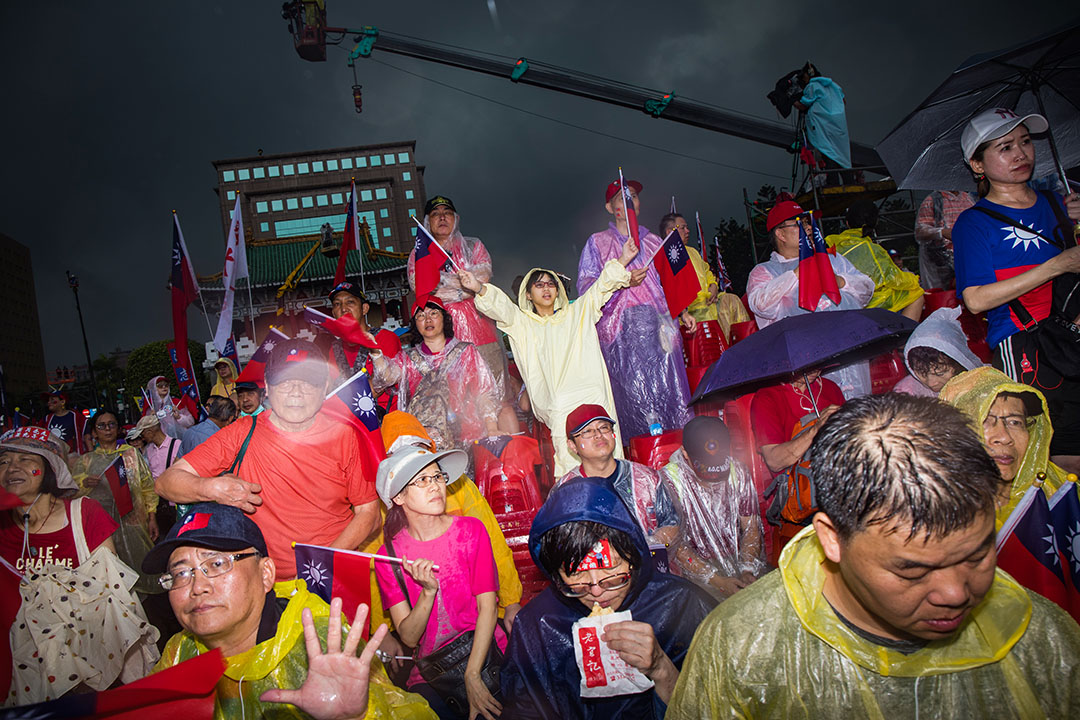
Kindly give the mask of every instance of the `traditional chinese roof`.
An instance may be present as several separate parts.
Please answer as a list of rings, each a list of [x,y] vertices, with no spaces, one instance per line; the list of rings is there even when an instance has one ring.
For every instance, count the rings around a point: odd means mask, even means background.
[[[315,239],[308,237],[297,241],[247,245],[247,261],[253,287],[279,287],[299,264],[315,243]],[[363,268],[365,274],[376,274],[405,270],[408,254],[386,252],[375,250],[364,255]],[[317,250],[305,268],[300,282],[333,281],[339,258],[327,258]],[[346,264],[346,275],[350,278],[358,278],[361,268],[360,253],[350,251]],[[199,275],[199,286],[205,289],[221,289],[221,273],[208,276]],[[247,288],[247,279],[238,279],[237,288]]]

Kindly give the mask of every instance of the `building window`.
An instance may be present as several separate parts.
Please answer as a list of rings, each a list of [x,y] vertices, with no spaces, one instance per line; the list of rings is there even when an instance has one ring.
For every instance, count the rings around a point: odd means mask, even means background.
[[[288,198],[286,201],[286,207],[290,210],[294,210],[298,209],[298,200],[295,198]]]
[[[274,212],[279,212],[284,210],[283,201],[281,200],[272,200],[271,203],[271,207]]]
[[[250,173],[248,169],[244,168],[245,169],[238,169],[237,174],[238,180],[242,181],[246,181],[250,179]]]
[[[388,227],[384,227],[383,230],[383,237],[390,237],[391,235],[391,229]]]
[[[308,163],[297,163],[297,173],[302,175],[309,173],[309,167]]]
[[[391,165],[395,164],[395,156],[392,154],[385,154],[384,157],[384,163],[387,165]]]
[[[268,203],[265,201],[260,201],[256,203],[256,213],[264,213],[268,212]]]
[[[381,165],[381,158],[377,155],[373,155],[370,159],[370,163],[372,167],[376,167]]]
[[[260,225],[260,231],[264,233],[268,233],[269,231],[269,223],[267,222],[261,222]]]
[[[346,213],[336,215],[278,221],[274,223],[274,232],[276,237],[283,238],[310,235],[318,235],[323,224],[328,222],[335,232],[343,232],[346,220]],[[374,237],[377,235],[374,213],[369,211],[359,213],[359,221],[366,221]]]
[[[227,191],[227,199],[231,201],[236,199],[236,192],[232,190],[228,190],[230,191]]]
[[[383,249],[386,250],[388,252],[394,252],[394,248],[392,245],[388,245]]]
[[[294,167],[292,164],[283,165],[283,172],[284,176],[291,176],[295,174]]]
[[[356,157],[356,168],[367,168],[367,159],[364,157]]]
[[[406,171],[402,173],[402,180],[405,182],[409,182],[411,179],[411,172],[407,171]]]
[[[321,161],[314,161],[312,164],[312,172],[324,172],[324,163]]]
[[[275,165],[276,166],[269,166],[268,171],[268,176],[272,178],[278,177],[280,175],[280,171],[279,167]]]
[[[334,159],[326,160],[326,167],[327,171],[337,171],[339,168],[338,164],[338,160]]]
[[[360,196],[362,202],[370,202],[372,199],[372,192],[369,190],[361,190]]]
[[[314,206],[313,198],[309,196],[301,197],[301,204],[303,208],[310,208]]]
[[[255,179],[265,179],[265,169],[261,167],[257,167],[252,170],[254,180]]]
[[[405,193],[405,198],[408,199],[414,199],[414,191],[410,190],[406,190]]]
[[[380,217],[383,218],[387,218],[389,213],[388,214],[388,209],[384,208],[383,207],[380,211]]]
[[[398,154],[398,161],[401,163],[409,163],[409,157],[408,153],[404,152]]]
[[[316,199],[317,203],[320,207],[328,205],[328,196],[324,194],[318,195]]]
[[[408,213],[409,217],[415,217],[418,211],[414,208],[409,208]]]
[[[342,169],[353,169],[353,162],[352,158],[343,158],[341,161],[341,165]]]
[[[232,170],[228,170],[223,172],[222,177],[223,182],[233,182],[235,179],[235,175]]]
[[[387,192],[385,188],[377,188],[375,191],[375,198],[378,200],[383,200],[387,198]]]
[[[342,193],[333,193],[331,196],[331,203],[337,205],[335,204],[340,204],[344,202],[344,197]]]

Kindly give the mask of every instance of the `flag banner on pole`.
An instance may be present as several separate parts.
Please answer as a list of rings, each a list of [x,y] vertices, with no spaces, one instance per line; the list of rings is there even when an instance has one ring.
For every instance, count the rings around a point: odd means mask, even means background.
[[[676,202],[675,195],[671,196],[670,213],[673,214],[677,214]]]
[[[214,713],[216,687],[227,666],[218,648],[130,683],[106,691],[71,694],[51,701],[0,710],[0,720],[39,718],[98,720],[136,720],[152,717],[156,720],[212,720]]]
[[[720,291],[725,292],[729,291],[732,286],[730,278],[723,261],[720,249],[720,242],[718,237],[714,237],[714,243],[716,264],[717,274],[720,286]]]
[[[359,250],[359,225],[356,204],[356,191],[355,180],[353,180],[346,210],[346,219],[334,282],[335,286],[345,281],[347,255],[350,250]],[[361,252],[361,276],[363,276],[362,257]]]
[[[416,233],[414,264],[414,289],[417,297],[428,295],[434,292],[438,285],[442,271],[451,271],[451,259],[425,228],[419,222]]]
[[[133,510],[133,499],[126,469],[122,456],[118,456],[106,469],[103,474],[103,478],[107,481],[117,507],[117,516],[124,516]]]
[[[261,387],[265,387],[265,365],[271,352],[278,342],[289,339],[288,335],[272,326],[267,335],[236,379],[237,382],[254,382]]]
[[[223,353],[227,342],[232,333],[233,312],[236,281],[241,278],[247,278],[246,252],[241,207],[241,196],[238,192],[236,199],[227,240],[222,282],[224,289],[224,298],[217,328],[214,337],[214,343],[219,353]]]
[[[167,350],[168,354],[180,391],[179,404],[200,422],[205,419],[195,378],[191,368],[191,362],[190,355],[186,350],[182,353],[177,351],[177,346],[173,343],[167,343]]]
[[[1080,623],[1080,491],[1076,482],[1070,481],[1063,484],[1049,501],[1050,511],[1057,548],[1062,556],[1067,603],[1065,607],[1076,621]]]
[[[293,546],[298,577],[306,581],[308,590],[314,593],[328,603],[336,596],[343,600],[343,613],[351,620],[354,616],[358,605],[362,603],[370,606],[371,575],[369,558],[345,551],[294,542]],[[370,629],[370,623],[365,623],[363,635],[366,640]]]
[[[1064,608],[1068,609],[1068,603],[1062,559],[1056,540],[1051,514],[1045,494],[1040,486],[1032,486],[1026,492],[1003,526],[997,540],[998,552],[997,563],[1000,568],[1014,577],[1021,585],[1040,594]]]
[[[375,335],[369,332],[365,332],[358,321],[348,313],[343,314],[340,318],[334,318],[314,308],[304,307],[304,319],[309,323],[324,330],[348,343],[382,351],[388,357],[394,357],[400,349],[400,341],[394,333],[388,332],[381,332]]]
[[[229,358],[233,363],[235,368],[239,368],[240,364],[234,336],[230,335],[223,350],[219,353],[220,357]]]
[[[823,294],[830,298],[837,306],[842,300],[824,240],[816,223],[811,216],[812,232],[807,235],[800,216],[798,220],[799,238],[799,272],[798,281],[799,307],[811,312],[816,310],[820,299]]]
[[[171,289],[173,328],[174,332],[173,347],[187,348],[187,308],[198,296],[197,284],[177,215],[174,211],[171,275]],[[173,367],[176,368],[175,357]]]
[[[366,371],[361,371],[354,375],[345,383],[328,395],[322,409],[328,416],[351,425],[356,429],[360,440],[361,449],[365,456],[364,460],[370,466],[370,472],[374,473],[378,465],[386,457],[380,429],[381,422],[376,401]]]
[[[701,290],[701,284],[690,260],[689,255],[677,231],[672,229],[653,259],[654,266],[657,270],[671,317],[677,317],[694,301]]]

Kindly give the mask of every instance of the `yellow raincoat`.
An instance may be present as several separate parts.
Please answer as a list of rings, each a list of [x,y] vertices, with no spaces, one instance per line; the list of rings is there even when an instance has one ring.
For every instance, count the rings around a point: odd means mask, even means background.
[[[838,618],[822,594],[825,578],[823,550],[811,526],[795,537],[781,553],[780,568],[723,602],[698,628],[666,714],[668,720],[711,718],[870,718],[1074,718],[1080,715],[1080,683],[1076,672],[1080,656],[1080,628],[1065,612],[1043,597],[1028,592],[999,569],[990,590],[951,639],[935,641],[908,655],[872,643],[855,634]]]
[[[220,357],[214,367],[214,373],[216,377],[216,381],[211,391],[210,395],[215,397],[215,395],[233,399],[236,392],[235,388],[238,371],[235,365],[231,359],[227,357]],[[227,364],[233,373],[228,381],[222,380],[217,373],[216,366],[222,363]]]
[[[839,234],[826,236],[825,240],[829,247],[834,248],[858,269],[875,283],[875,290],[866,307],[871,308],[880,307],[897,313],[923,295],[924,291],[920,285],[918,275],[899,269],[895,264],[885,249],[876,242],[864,235],[861,228],[850,228]]]
[[[616,419],[616,410],[609,377],[595,325],[601,318],[603,306],[617,290],[628,286],[631,274],[614,258],[605,264],[597,280],[573,304],[568,301],[565,288],[555,272],[538,268],[531,269],[521,284],[516,307],[498,287],[486,283],[483,295],[476,295],[475,303],[480,312],[494,319],[499,329],[509,336],[514,358],[526,386],[534,415],[550,429],[555,453],[555,473],[561,477],[580,463],[567,448],[565,430],[566,416],[581,404],[595,403],[603,407]],[[529,278],[538,271],[548,272],[559,286],[554,315],[543,317],[536,314],[527,296]],[[616,457],[621,457],[622,440],[616,423]]]
[[[226,658],[227,666],[224,675],[217,685],[215,720],[230,720],[243,717],[254,718],[303,719],[311,717],[290,704],[260,702],[258,698],[265,691],[276,688],[298,689],[307,677],[308,661],[300,612],[306,607],[311,610],[321,645],[325,650],[329,610],[329,606],[317,596],[308,592],[304,580],[275,583],[274,592],[278,598],[290,598],[279,620],[277,634],[244,653]],[[435,720],[436,716],[422,697],[402,690],[391,683],[381,662],[373,658],[370,679],[368,709],[364,720],[395,719]],[[169,640],[155,671],[166,669],[209,650],[189,632],[184,630]]]
[[[982,366],[955,376],[942,388],[939,398],[957,408],[973,419],[978,435],[983,438],[982,424],[997,396],[1004,392],[1031,393],[1038,397],[1043,412],[1034,418],[1034,424],[1030,427],[1028,446],[1011,488],[1007,504],[999,507],[996,514],[996,526],[999,530],[1026,491],[1032,485],[1039,471],[1047,474],[1043,488],[1048,499],[1067,481],[1067,473],[1049,461],[1049,448],[1053,433],[1044,396],[1034,387],[1014,382],[1003,373],[989,366]]]

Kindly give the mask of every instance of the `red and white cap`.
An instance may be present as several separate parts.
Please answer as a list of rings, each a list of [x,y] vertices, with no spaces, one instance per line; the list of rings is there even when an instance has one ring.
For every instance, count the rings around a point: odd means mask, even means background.
[[[964,161],[969,164],[978,146],[984,142],[995,139],[1007,134],[1020,124],[1025,124],[1030,133],[1044,133],[1050,126],[1044,116],[1034,113],[1021,116],[1007,108],[993,108],[977,115],[970,120],[962,133],[961,140]]]

